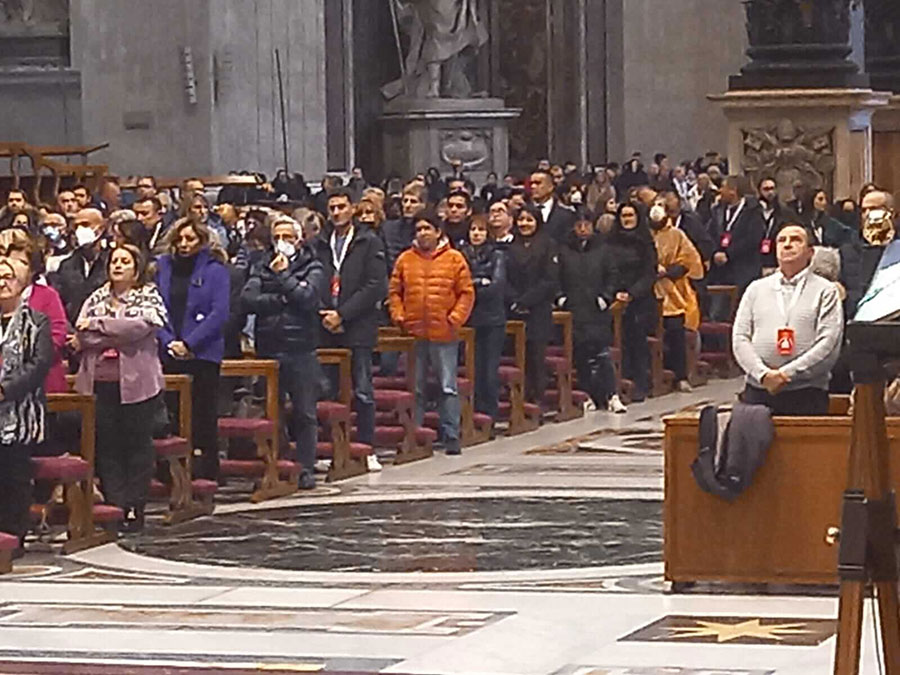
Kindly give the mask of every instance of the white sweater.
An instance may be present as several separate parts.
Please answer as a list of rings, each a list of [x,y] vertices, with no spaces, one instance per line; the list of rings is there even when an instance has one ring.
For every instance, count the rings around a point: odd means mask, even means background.
[[[808,388],[827,389],[832,369],[840,353],[843,331],[843,314],[841,300],[834,284],[807,269],[787,281],[779,271],[750,284],[740,302],[733,327],[733,346],[735,358],[747,377],[747,383],[760,388],[762,377],[769,370],[780,370],[791,379],[785,390]],[[790,356],[779,355],[776,345],[779,329],[792,328],[795,335],[794,353]],[[783,306],[790,314],[787,326],[777,297],[779,293],[784,299]],[[792,296],[798,291],[802,294],[792,306]]]

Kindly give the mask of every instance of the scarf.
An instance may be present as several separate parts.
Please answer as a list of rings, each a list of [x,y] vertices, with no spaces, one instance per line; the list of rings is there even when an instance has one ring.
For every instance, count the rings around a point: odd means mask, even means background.
[[[141,319],[153,326],[160,327],[165,326],[168,320],[168,314],[164,302],[155,285],[149,283],[129,290],[125,295],[115,298],[112,292],[111,284],[107,283],[95,292],[86,300],[79,318],[92,318],[117,317],[131,319]],[[113,300],[118,300],[120,306],[116,307]]]
[[[15,401],[3,400],[0,404],[0,444],[5,445],[38,443],[44,441],[45,419],[46,412],[43,400],[43,384],[37,389],[27,393],[21,400]],[[0,380],[16,376],[22,369],[27,361],[33,360],[38,337],[38,326],[31,311],[27,305],[27,299],[22,298],[3,336],[0,352],[3,361],[0,367]]]

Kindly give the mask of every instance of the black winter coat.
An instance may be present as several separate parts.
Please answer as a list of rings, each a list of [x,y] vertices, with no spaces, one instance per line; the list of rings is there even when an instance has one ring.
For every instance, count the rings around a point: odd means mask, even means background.
[[[491,241],[477,247],[467,245],[461,249],[469,265],[476,294],[475,304],[467,324],[473,327],[504,326],[506,322],[506,257],[504,251]]]
[[[615,293],[611,290],[614,268],[606,247],[596,234],[584,242],[572,235],[560,252],[559,258],[561,289],[561,309],[571,312],[573,319],[573,339],[575,344],[591,343],[605,347],[612,343],[612,318],[608,309],[613,303]]]
[[[333,335],[323,329],[323,336],[327,342],[344,347],[374,347],[377,341],[377,332],[381,314],[380,307],[386,297],[388,284],[384,246],[380,237],[369,229],[356,227],[341,270],[340,281],[340,291],[337,306],[333,306],[330,283],[335,271],[330,235],[323,233],[311,242],[317,258],[322,265],[326,281],[323,299],[323,307],[336,309],[342,318],[343,333]]]
[[[650,331],[657,316],[656,308],[657,304],[652,290],[657,279],[658,257],[655,243],[648,229],[643,225],[631,230],[624,230],[617,221],[607,240],[607,255],[612,265],[612,280],[610,286],[610,292],[613,298],[620,292],[627,292],[632,298],[628,311],[638,312],[638,321]]]
[[[530,237],[517,236],[509,247],[507,253],[507,300],[509,309],[508,318],[514,320],[522,320],[526,322],[527,339],[533,341],[549,341],[553,331],[552,305],[558,293],[559,281],[558,248],[555,240],[540,232]]]
[[[554,198],[554,203],[546,223],[544,225],[543,231],[553,238],[557,243],[561,245],[565,242],[572,231],[576,220],[576,216],[574,211],[562,205],[558,199]]]
[[[76,249],[71,256],[62,262],[59,267],[58,272],[50,277],[51,285],[58,291],[64,304],[69,322],[74,326],[83,303],[92,293],[103,285],[107,279],[107,265],[110,253],[109,249],[100,251],[87,277],[85,273],[85,260],[82,249]]]
[[[256,350],[261,357],[266,357],[312,351],[317,347],[320,322],[318,311],[325,287],[327,283],[321,264],[307,247],[303,246],[284,272],[276,273],[271,270],[270,265],[275,256],[271,252],[260,262],[253,266],[241,297],[245,312],[256,315]]]
[[[381,236],[384,243],[386,258],[386,275],[390,276],[397,259],[403,251],[411,247],[415,236],[415,224],[413,220],[402,218],[395,220],[385,221],[381,227]]]
[[[721,246],[722,236],[725,231],[725,204],[719,204],[713,210],[713,215],[709,230],[717,245],[716,252],[721,251],[727,253],[728,261],[725,265],[719,266],[713,263],[708,276],[709,284],[718,284],[737,285],[740,295],[751,282],[760,277],[762,272],[762,260],[759,248],[766,230],[761,208],[755,199],[747,198],[743,208],[730,229],[731,240],[727,249]]]

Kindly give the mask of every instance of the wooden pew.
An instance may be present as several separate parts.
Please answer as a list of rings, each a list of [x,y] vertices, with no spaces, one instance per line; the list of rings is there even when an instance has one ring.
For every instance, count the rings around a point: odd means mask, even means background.
[[[555,421],[569,421],[583,416],[584,412],[583,408],[575,403],[573,396],[574,386],[573,320],[571,312],[559,311],[553,311],[553,323],[560,328],[562,339],[562,358],[548,356],[546,360],[555,376],[557,397],[555,404],[558,412]]]
[[[610,308],[613,319],[613,343],[610,349],[610,357],[613,363],[618,393],[623,402],[629,403],[634,389],[634,381],[624,378],[623,369],[623,319],[627,304],[616,300]]]
[[[223,460],[220,465],[220,475],[247,476],[259,478],[251,498],[252,503],[292,494],[297,490],[298,465],[291,462],[279,462],[278,453],[280,433],[280,419],[278,362],[273,360],[246,359],[242,360],[223,360],[221,368],[221,377],[244,377],[263,376],[266,381],[266,410],[264,419],[218,418],[219,438],[239,437],[252,439],[255,443],[258,461]],[[283,480],[280,474],[282,469],[287,476],[287,480]]]
[[[654,326],[654,331],[648,338],[648,347],[650,351],[650,387],[647,393],[649,398],[658,397],[671,393],[674,387],[674,373],[670,370],[665,369],[664,360],[664,326],[662,310],[662,300],[657,300],[657,320]]]
[[[167,525],[180,523],[204,515],[211,515],[214,509],[213,498],[216,485],[208,486],[211,481],[197,481],[198,485],[192,480],[191,464],[194,450],[192,430],[192,397],[191,392],[192,378],[188,375],[165,374],[165,390],[176,394],[178,399],[178,429],[177,436],[164,439],[153,439],[158,459],[166,463],[171,481],[168,510],[163,519],[163,523]],[[195,499],[195,487],[203,487],[199,500]]]
[[[507,435],[516,435],[535,430],[539,427],[541,415],[539,406],[525,403],[526,347],[526,325],[524,321],[514,320],[506,322],[506,335],[512,338],[514,350],[513,366],[500,366],[501,383],[507,387],[509,397],[509,423]]]
[[[827,545],[825,538],[827,528],[841,524],[842,495],[846,485],[852,419],[846,416],[774,418],[777,434],[765,462],[747,491],[731,504],[698,489],[690,469],[698,448],[698,414],[684,414],[665,418],[665,460],[664,551],[666,579],[679,585],[697,581],[754,583],[837,584],[837,547]],[[892,483],[900,486],[900,418],[888,418],[887,428],[890,442]]]
[[[68,512],[67,531],[68,538],[63,547],[65,554],[73,553],[113,541],[115,533],[95,527],[95,510],[93,502],[93,492],[95,465],[95,440],[96,416],[94,396],[75,393],[53,393],[47,395],[47,413],[77,412],[81,418],[81,426],[78,457],[59,457],[33,458],[32,463],[35,467],[35,479],[63,483],[65,503]],[[122,518],[121,509],[111,506],[103,506],[99,511],[112,515],[116,523]],[[71,472],[72,465],[79,461],[84,465],[82,470]],[[57,466],[66,470],[57,474]]]
[[[371,447],[351,442],[352,368],[352,353],[349,349],[337,348],[321,348],[317,350],[318,362],[324,366],[334,366],[338,368],[338,398],[336,402],[320,400],[317,404],[317,416],[327,429],[331,441],[317,443],[317,456],[329,457],[331,462],[326,478],[326,482],[335,482],[368,473],[367,456],[371,451]]]
[[[727,296],[730,310],[728,320],[723,322],[703,321],[699,328],[701,338],[705,337],[722,340],[723,350],[701,350],[700,359],[708,364],[720,377],[729,378],[738,376],[741,372],[734,358],[732,344],[732,329],[738,303],[738,290],[736,286],[728,285],[712,285],[707,287],[707,291],[710,296],[722,295]]]
[[[460,328],[459,333],[460,341],[463,347],[463,360],[462,364],[464,376],[468,383],[468,389],[460,387],[461,416],[460,427],[460,438],[462,447],[468,447],[489,441],[492,433],[494,420],[484,414],[475,411],[475,399],[474,395],[475,381],[475,328],[465,326]]]

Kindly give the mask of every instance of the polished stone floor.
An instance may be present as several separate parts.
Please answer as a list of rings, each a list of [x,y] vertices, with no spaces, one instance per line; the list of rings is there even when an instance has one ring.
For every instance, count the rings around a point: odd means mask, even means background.
[[[12,575],[0,577],[0,673],[169,675],[319,672],[532,675],[812,675],[831,672],[837,605],[834,590],[703,585],[686,594],[673,594],[662,576],[661,525],[663,478],[661,416],[690,407],[731,400],[739,384],[719,381],[688,394],[672,395],[636,406],[620,417],[601,413],[464,451],[461,457],[438,456],[301,495],[254,505],[228,494],[212,517],[169,528],[152,518],[146,534],[69,556],[60,556],[52,543],[35,541]],[[861,673],[877,674],[871,609],[867,604]]]

